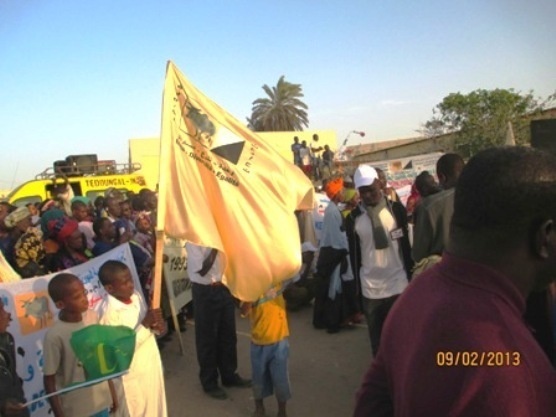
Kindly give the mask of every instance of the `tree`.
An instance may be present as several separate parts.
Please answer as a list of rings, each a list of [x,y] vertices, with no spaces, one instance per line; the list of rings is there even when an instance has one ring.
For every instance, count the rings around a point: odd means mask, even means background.
[[[529,123],[531,118],[548,106],[555,100],[556,94],[549,96],[546,100],[542,101],[534,96],[532,91],[526,94],[519,93],[511,89],[500,89],[490,90],[478,89],[468,94],[452,93],[445,97],[433,110],[433,117],[425,123],[423,131],[427,137],[443,134],[452,133],[456,135],[456,150],[466,156],[470,156],[485,148],[504,144],[508,123],[511,121],[517,145],[530,142]]]
[[[259,98],[253,102],[252,113],[251,117],[247,119],[250,129],[257,131],[299,131],[308,126],[308,119],[306,110],[309,108],[304,102],[299,99],[303,97],[302,88],[300,84],[295,84],[285,81],[284,76],[281,76],[276,86],[271,88],[266,84],[262,87],[269,98]]]

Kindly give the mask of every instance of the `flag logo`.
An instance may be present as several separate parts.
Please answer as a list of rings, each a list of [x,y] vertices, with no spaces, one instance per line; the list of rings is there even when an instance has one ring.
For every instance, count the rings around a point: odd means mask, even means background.
[[[225,267],[223,280],[235,297],[248,301],[255,301],[270,287],[294,276],[301,266],[301,258],[299,229],[294,211],[300,209],[313,210],[313,185],[300,169],[287,161],[257,135],[204,95],[185,78],[170,61],[167,70],[162,120],[159,204],[157,224],[171,237],[187,240],[195,244],[216,249],[222,254]]]

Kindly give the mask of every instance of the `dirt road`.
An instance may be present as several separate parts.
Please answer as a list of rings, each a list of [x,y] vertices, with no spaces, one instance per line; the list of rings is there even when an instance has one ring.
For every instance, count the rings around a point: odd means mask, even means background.
[[[316,331],[311,324],[312,309],[308,308],[300,311],[289,313],[290,335],[290,364],[289,368],[293,397],[288,404],[288,416],[293,417],[349,417],[353,411],[354,395],[369,364],[371,356],[367,330],[363,325],[331,335],[322,330]],[[165,371],[166,390],[170,417],[249,417],[254,409],[251,389],[226,388],[229,398],[225,400],[212,399],[203,393],[198,377],[198,367],[195,355],[193,323],[188,322],[188,330],[182,334],[186,354],[181,356],[178,338],[174,335],[171,342],[167,343],[162,352]],[[244,377],[250,377],[249,348],[250,344],[248,320],[240,318],[238,313],[237,317],[239,374]],[[275,416],[277,409],[274,397],[264,400],[268,416]]]

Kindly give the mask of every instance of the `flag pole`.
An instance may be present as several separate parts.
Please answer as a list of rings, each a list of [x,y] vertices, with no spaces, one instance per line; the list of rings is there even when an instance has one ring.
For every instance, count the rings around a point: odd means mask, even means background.
[[[54,392],[32,399],[28,401],[21,406],[26,407],[32,404],[49,398],[56,395],[64,394],[64,393],[91,386],[99,383],[105,381],[117,378],[126,374],[130,371],[129,370],[118,372],[107,376],[101,377],[96,379],[74,384]]]
[[[161,292],[162,281],[163,265],[163,260],[164,240],[165,235],[163,230],[156,230],[156,236],[155,259],[155,267],[153,281],[153,290],[152,301],[151,305],[152,309],[156,309],[160,308]]]
[[[166,200],[166,170],[159,168],[158,199],[156,230],[155,263],[155,270],[153,280],[153,293],[151,307],[154,309],[160,308],[162,280],[163,268],[163,253],[165,242],[165,211],[161,206]],[[164,87],[162,96],[161,127],[160,138],[159,167],[163,167],[164,161],[168,161],[169,146],[165,146],[164,129],[164,106],[166,98],[166,87],[170,65],[170,61],[168,61],[166,67],[166,74]]]

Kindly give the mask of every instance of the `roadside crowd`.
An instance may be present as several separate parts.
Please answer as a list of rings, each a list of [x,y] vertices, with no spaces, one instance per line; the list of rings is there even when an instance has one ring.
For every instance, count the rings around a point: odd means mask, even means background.
[[[491,148],[474,156],[466,165],[458,154],[445,154],[438,160],[436,168],[439,184],[425,172],[417,178],[408,204],[411,215],[386,186],[379,171],[367,165],[359,166],[347,188],[343,177],[330,178],[323,187],[331,201],[326,209],[316,269],[316,284],[313,325],[334,333],[360,319],[361,312],[366,319],[374,358],[357,395],[354,416],[556,416],[556,372],[554,368],[556,352],[556,159],[553,155],[530,148]],[[415,223],[412,246],[408,234],[408,221]]]

